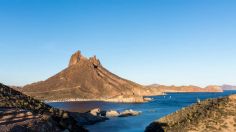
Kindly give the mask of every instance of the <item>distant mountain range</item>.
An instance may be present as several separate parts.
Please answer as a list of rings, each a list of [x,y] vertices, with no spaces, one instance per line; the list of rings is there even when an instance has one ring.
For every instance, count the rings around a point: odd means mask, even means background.
[[[236,90],[236,86],[230,85],[225,85],[227,84],[223,85],[220,87],[224,90]]]
[[[204,88],[203,88],[196,86],[192,85],[186,86],[169,86],[157,84],[151,84],[153,85],[149,85],[146,87],[158,89],[161,92],[221,92],[227,90],[236,90],[236,86],[230,85],[225,84],[221,86],[214,85],[210,85]]]
[[[155,89],[161,92],[223,92],[223,91],[220,86],[212,85],[208,86],[204,88],[203,88],[196,86],[191,85],[189,86],[168,86],[156,84],[151,85],[147,86],[148,88]]]

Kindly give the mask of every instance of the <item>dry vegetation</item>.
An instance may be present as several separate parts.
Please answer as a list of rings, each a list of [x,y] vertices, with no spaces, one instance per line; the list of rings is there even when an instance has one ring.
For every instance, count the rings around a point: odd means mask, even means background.
[[[236,95],[230,95],[232,96],[222,98],[214,99],[210,99],[183,109],[165,117],[160,119],[161,120],[156,121],[151,124],[146,128],[146,132],[160,132],[164,131],[171,132],[189,132],[187,131],[196,132],[205,132],[209,131],[214,132],[232,132],[236,131]]]
[[[19,92],[2,84],[0,84],[0,130],[4,130],[8,131],[18,128],[17,130],[21,130],[34,131],[38,130],[43,129],[42,131],[62,131],[66,130],[71,131],[87,131],[84,129],[80,126],[78,126],[77,121],[70,115],[71,113],[61,110],[52,107],[44,103],[34,99]],[[33,125],[33,124],[37,124],[38,125]]]

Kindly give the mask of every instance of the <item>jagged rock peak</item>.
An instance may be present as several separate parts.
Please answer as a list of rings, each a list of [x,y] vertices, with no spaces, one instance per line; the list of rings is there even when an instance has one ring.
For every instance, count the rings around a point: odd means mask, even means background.
[[[100,60],[95,57],[97,56],[92,56],[94,57],[90,57],[89,60],[94,66],[96,68],[101,65]]]
[[[81,51],[78,51],[76,52],[72,55],[69,63],[69,67],[78,63],[82,60],[84,60],[88,61],[96,68],[100,66],[101,65],[100,60],[96,58],[96,56],[91,57],[88,59],[81,54]]]
[[[70,59],[69,66],[71,66],[76,64],[81,60],[87,60],[87,58],[82,55],[81,52],[82,51],[78,51],[76,52],[72,55]]]

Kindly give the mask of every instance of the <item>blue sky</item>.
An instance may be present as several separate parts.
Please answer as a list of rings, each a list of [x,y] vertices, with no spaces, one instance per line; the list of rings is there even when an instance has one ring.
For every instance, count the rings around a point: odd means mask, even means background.
[[[232,0],[10,0],[0,0],[0,82],[11,85],[22,85],[46,79],[51,76],[66,68],[71,54],[80,49],[85,56],[91,56],[96,54],[106,68],[120,76],[142,84],[149,84],[156,83],[170,85],[194,85],[205,86],[209,84],[231,84],[236,85],[236,16],[236,1]]]

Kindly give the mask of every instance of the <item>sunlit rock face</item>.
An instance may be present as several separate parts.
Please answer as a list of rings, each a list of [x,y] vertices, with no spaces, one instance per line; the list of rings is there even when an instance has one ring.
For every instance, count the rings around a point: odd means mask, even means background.
[[[143,102],[146,100],[142,97],[145,95],[153,95],[155,94],[159,96],[160,92],[154,92],[143,87],[143,86],[128,80],[122,78],[112,73],[103,67],[99,60],[95,56],[87,58],[82,55],[80,51],[78,51],[72,55],[69,62],[69,66],[65,69],[57,74],[44,81],[39,82],[24,86],[22,91],[26,94],[37,98],[43,100],[55,101],[56,100],[60,101],[83,100],[98,100],[114,102]]]
[[[69,63],[69,67],[78,63],[79,63],[80,60],[87,60],[87,58],[83,56],[82,55],[80,51],[78,51],[72,55],[70,60]]]

